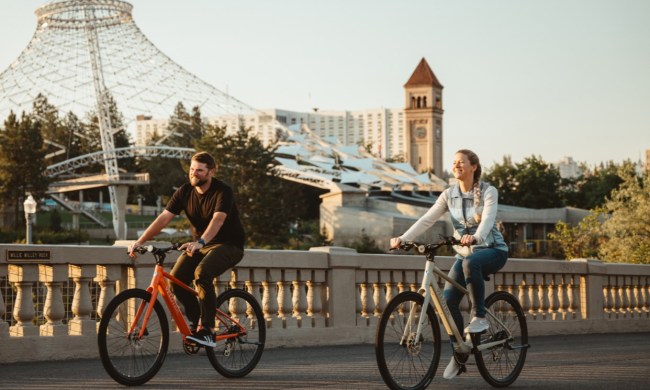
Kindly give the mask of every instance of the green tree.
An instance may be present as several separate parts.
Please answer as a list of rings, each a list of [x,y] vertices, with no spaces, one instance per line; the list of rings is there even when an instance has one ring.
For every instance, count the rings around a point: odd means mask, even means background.
[[[533,155],[524,159],[522,163],[513,164],[509,156],[504,157],[503,164],[496,164],[484,174],[484,180],[489,182],[497,188],[499,193],[499,202],[508,205],[532,208],[553,208],[562,206],[562,199],[559,191],[561,183],[561,178],[558,169],[547,163],[539,157]]]
[[[515,182],[516,168],[512,162],[511,157],[507,155],[503,157],[503,161],[501,164],[497,163],[487,170],[482,175],[482,180],[489,182],[498,190],[500,204],[514,205],[517,201],[516,190],[516,180]]]
[[[572,226],[565,222],[558,222],[555,227],[555,232],[549,233],[549,238],[557,242],[562,252],[561,254],[565,259],[586,258],[599,258],[599,247],[603,240],[603,234],[601,228],[602,215],[601,210],[596,210],[591,213],[575,226]]]
[[[611,194],[612,190],[616,189],[623,181],[619,175],[619,169],[634,169],[631,162],[627,161],[620,165],[610,162],[606,163],[602,163],[592,170],[585,166],[582,167],[583,174],[577,178],[573,179],[563,179],[562,192],[565,206],[571,206],[590,210],[602,206],[605,202],[606,198]]]
[[[66,150],[66,132],[59,119],[59,114],[57,108],[48,102],[47,98],[42,94],[38,94],[33,103],[32,117],[35,122],[39,122],[47,153],[51,156],[48,159],[48,164],[51,164],[65,160]]]
[[[172,146],[185,147],[194,147],[195,142],[201,139],[204,128],[199,107],[194,107],[191,114],[187,112],[185,107],[181,101],[176,106],[172,115],[169,120],[168,131],[172,134],[169,138],[168,144]]]
[[[273,168],[276,164],[274,155],[275,147],[271,146],[265,147],[258,138],[249,136],[250,129],[241,128],[233,134],[226,134],[226,128],[208,125],[203,136],[196,144],[197,150],[203,150],[214,156],[217,165],[216,177],[231,185],[235,193],[243,225],[246,231],[249,246],[254,247],[280,246],[287,243],[289,236],[289,224],[295,220],[304,206],[299,197],[289,196],[283,180],[276,176]]]
[[[62,119],[61,126],[64,130],[65,134],[61,141],[65,143],[66,149],[65,160],[83,155],[85,152],[91,150],[89,145],[91,138],[86,132],[86,126],[81,121],[73,112],[70,112]]]
[[[611,197],[605,203],[604,208],[610,217],[603,223],[602,228],[606,239],[600,247],[601,260],[612,262],[639,263],[650,264],[650,175],[646,174],[643,179],[639,179],[635,174],[628,169],[623,168],[618,171],[623,181],[617,190],[612,191]]]
[[[4,123],[4,131],[0,131],[0,198],[4,204],[13,207],[14,215],[18,215],[19,207],[26,193],[31,193],[37,200],[43,198],[49,184],[49,180],[43,173],[46,167],[44,156],[46,152],[41,133],[40,122],[31,120],[31,116],[23,112],[19,121],[12,111]],[[18,218],[16,218],[16,228],[18,228]]]

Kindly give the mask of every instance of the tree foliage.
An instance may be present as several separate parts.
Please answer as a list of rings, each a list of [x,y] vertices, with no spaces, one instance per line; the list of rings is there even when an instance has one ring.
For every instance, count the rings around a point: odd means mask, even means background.
[[[49,180],[43,173],[46,167],[44,157],[46,152],[41,133],[41,122],[32,120],[31,116],[23,112],[19,121],[12,111],[4,123],[4,131],[0,131],[0,199],[5,207],[13,207],[13,215],[18,215],[19,207],[27,193],[31,193],[36,200],[43,198],[49,184]],[[18,228],[18,218],[15,222]]]
[[[559,170],[539,157],[533,155],[524,159],[522,163],[513,164],[509,156],[504,157],[502,164],[496,164],[483,175],[483,179],[489,182],[497,188],[499,193],[499,203],[508,205],[532,208],[553,208],[562,206],[562,200],[559,192],[561,181]]]
[[[634,170],[634,164],[630,161],[626,161],[619,165],[611,162],[601,164],[593,169],[583,166],[581,170],[583,172],[579,177],[575,178],[563,179],[562,190],[565,205],[589,210],[594,209],[603,205],[606,199],[622,182],[619,172],[622,169],[632,171]]]
[[[625,165],[617,171],[621,181],[619,188],[613,190],[610,197],[606,199],[602,207],[594,209],[584,220],[574,227],[570,227],[564,223],[557,223],[555,233],[548,234],[550,238],[559,242],[567,259],[576,258],[596,257],[604,261],[611,262],[637,263],[650,264],[650,179],[646,173],[644,179],[639,178]]]
[[[565,222],[558,222],[555,227],[555,232],[549,233],[549,238],[557,242],[561,248],[562,254],[566,259],[587,258],[599,258],[599,248],[603,240],[601,225],[602,214],[598,211],[592,211],[589,215],[576,225],[572,226]]]
[[[647,172],[643,179],[639,179],[634,173],[622,168],[619,173],[623,181],[617,190],[612,191],[612,196],[606,201],[604,208],[610,217],[603,223],[602,228],[606,238],[600,249],[601,258],[606,261],[650,264],[650,178]]]
[[[196,144],[196,149],[210,153],[216,160],[216,177],[231,185],[234,190],[241,218],[247,235],[248,247],[267,247],[280,246],[287,242],[289,237],[289,224],[297,218],[305,207],[298,194],[288,192],[288,185],[276,175],[273,169],[275,165],[274,146],[264,146],[258,138],[250,136],[250,129],[241,128],[233,134],[227,134],[225,127],[208,125],[203,136]]]

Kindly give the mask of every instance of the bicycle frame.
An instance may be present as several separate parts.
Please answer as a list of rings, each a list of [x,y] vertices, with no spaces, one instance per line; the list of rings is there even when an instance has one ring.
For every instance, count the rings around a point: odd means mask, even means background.
[[[422,307],[423,314],[432,300],[436,311],[439,313],[443,325],[449,336],[455,338],[454,349],[461,353],[471,353],[473,347],[463,342],[462,334],[461,334],[454,321],[446,302],[442,297],[442,290],[432,275],[437,275],[453,285],[467,296],[469,296],[469,291],[451,278],[437,267],[432,259],[427,254],[426,264],[421,286],[417,292],[425,297]],[[410,310],[409,317],[401,341],[402,345],[408,338],[410,325],[413,322],[414,310]],[[484,344],[472,346],[480,351],[508,342],[507,339]],[[421,332],[427,317],[426,315],[420,315],[415,336],[415,340],[420,340]],[[504,324],[489,311],[486,314],[502,325]],[[508,338],[513,337],[509,333]]]
[[[177,303],[166,279],[177,285],[196,296],[198,296],[198,292],[164,270],[163,266],[157,262],[154,271],[150,285],[146,290],[152,295],[148,305],[147,310],[144,314],[143,324],[138,335],[139,339],[143,337],[146,330],[149,319],[158,295],[161,295],[168,308],[173,319],[178,327],[180,332],[183,336],[183,340],[192,333]],[[237,321],[222,311],[217,308],[217,317],[226,319],[238,327],[239,332],[235,333],[217,334],[216,341],[238,337],[242,332],[245,333],[245,328]],[[132,334],[136,327],[138,320],[143,313],[145,302],[142,302],[135,315],[129,333]]]

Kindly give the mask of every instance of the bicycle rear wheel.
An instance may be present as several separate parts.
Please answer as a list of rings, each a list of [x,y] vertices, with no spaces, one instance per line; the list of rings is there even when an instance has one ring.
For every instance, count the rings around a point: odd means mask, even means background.
[[[240,289],[233,289],[225,291],[217,297],[216,335],[234,333],[239,333],[236,337],[226,339],[213,348],[206,347],[206,353],[211,364],[221,375],[231,378],[242,377],[251,372],[259,361],[263,352],[266,334],[265,321],[261,307],[252,295]],[[240,332],[238,324],[244,328],[245,332]],[[226,314],[225,318],[220,312]]]
[[[438,321],[432,307],[428,306],[426,312],[427,317],[421,332],[419,340],[414,339],[422,312],[424,297],[414,292],[403,292],[394,297],[388,304],[381,317],[377,330],[375,342],[376,358],[381,375],[385,383],[392,389],[425,389],[432,380],[439,364],[441,347],[440,330]],[[407,325],[410,312],[415,313],[411,323]],[[405,333],[407,337],[404,343],[400,341]]]
[[[144,384],[154,376],[160,369],[166,356],[169,340],[168,323],[162,305],[156,300],[142,338],[138,337],[143,325],[145,314],[150,305],[151,293],[140,289],[131,289],[124,291],[111,300],[103,312],[98,331],[98,345],[101,361],[108,374],[115,380],[123,385],[132,386]],[[141,305],[143,309],[136,321],[136,314]],[[136,325],[131,332],[134,321]]]
[[[489,322],[489,328],[486,333],[482,334],[480,344],[485,344],[506,339],[505,343],[481,351],[475,354],[476,363],[482,377],[491,385],[495,387],[504,387],[513,383],[519,376],[524,366],[528,345],[527,323],[522,308],[515,297],[504,291],[497,291],[489,296],[485,302],[487,310],[494,315],[496,319],[487,314],[486,318]]]

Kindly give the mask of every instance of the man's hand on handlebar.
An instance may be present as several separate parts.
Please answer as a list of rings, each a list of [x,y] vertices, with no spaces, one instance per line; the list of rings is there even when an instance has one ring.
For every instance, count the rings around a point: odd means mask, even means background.
[[[401,242],[402,242],[400,238],[399,237],[395,237],[390,239],[390,248],[388,248],[392,250],[395,249],[399,249]]]
[[[141,245],[138,241],[134,241],[134,242],[130,244],[127,251],[130,257],[134,259],[137,257],[136,251]]]

